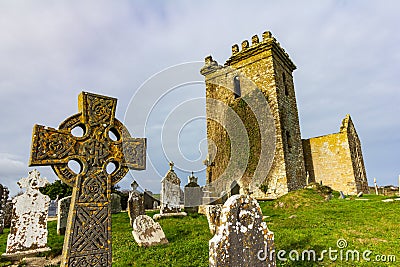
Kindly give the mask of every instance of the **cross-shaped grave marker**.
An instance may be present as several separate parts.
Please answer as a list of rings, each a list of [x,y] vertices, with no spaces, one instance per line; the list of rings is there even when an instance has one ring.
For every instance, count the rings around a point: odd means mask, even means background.
[[[35,125],[33,131],[30,166],[50,165],[62,181],[73,187],[71,206],[65,236],[61,266],[111,266],[112,262],[111,243],[111,188],[126,175],[129,169],[145,170],[146,138],[131,138],[129,132],[123,124],[115,118],[115,112],[117,99],[85,92],[79,94],[79,112],[63,121],[59,126],[58,130],[53,128]],[[67,166],[70,161],[78,162],[81,168],[80,173],[76,173]],[[73,128],[82,128],[83,136],[73,136]],[[110,163],[114,168],[113,172],[109,169]]]

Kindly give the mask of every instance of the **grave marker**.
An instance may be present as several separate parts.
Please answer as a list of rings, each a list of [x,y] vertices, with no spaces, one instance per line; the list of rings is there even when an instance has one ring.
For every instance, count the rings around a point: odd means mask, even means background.
[[[72,196],[68,196],[63,198],[58,201],[57,220],[57,234],[60,235],[64,235],[65,233],[67,224],[71,201]]]
[[[0,184],[0,234],[2,234],[5,226],[6,207],[7,202],[9,193],[9,191],[7,187]]]
[[[11,226],[11,222],[12,216],[13,205],[12,201],[7,201],[7,202],[4,209],[4,227],[9,227]]]
[[[376,178],[374,178],[374,183],[375,191],[376,195],[379,195],[377,183]]]
[[[139,246],[149,247],[150,246],[163,244],[167,244],[168,242],[162,229],[159,223],[155,222],[152,218],[146,215],[139,215],[135,220],[133,224],[133,229],[132,233],[135,240]]]
[[[180,200],[181,192],[180,185],[181,181],[173,169],[174,163],[170,161],[170,169],[160,183],[162,184],[161,189],[161,207],[160,214],[167,213],[176,213],[180,212]]]
[[[48,217],[53,217],[57,216],[57,201],[55,200],[51,200],[50,203],[48,213]]]
[[[198,208],[202,203],[203,192],[202,192],[201,188],[198,184],[198,178],[194,176],[192,171],[192,175],[188,177],[188,183],[184,188],[184,203],[185,211],[188,212],[192,212],[196,213],[198,212]]]
[[[129,193],[128,201],[127,206],[128,215],[130,219],[130,225],[133,226],[133,223],[136,218],[140,215],[145,215],[144,198],[144,194],[140,193],[137,189],[138,185],[136,181],[133,181],[131,185],[132,189]]]
[[[174,163],[170,161],[170,169],[162,180],[161,183],[161,194],[160,196],[161,200],[161,204],[160,213],[153,216],[153,219],[157,220],[164,217],[182,217],[188,214],[185,212],[181,212],[180,202],[181,202],[182,191],[180,188],[180,180],[176,173],[175,173],[173,169]]]
[[[13,208],[10,232],[8,236],[6,252],[1,256],[11,259],[21,258],[25,256],[51,250],[47,246],[46,248],[48,231],[47,230],[47,224],[48,210],[50,199],[47,195],[43,195],[39,190],[39,188],[44,187],[48,182],[46,178],[40,177],[40,173],[35,169],[35,170],[30,171],[28,177],[19,179],[18,185],[26,190],[23,194],[18,196],[13,199]]]
[[[79,113],[68,118],[60,124],[58,129],[38,125],[34,125],[30,162],[30,166],[45,165],[50,165],[62,181],[73,187],[71,206],[66,231],[61,266],[111,266],[112,261],[111,242],[111,187],[123,178],[130,169],[145,170],[145,160],[146,142],[144,138],[131,138],[129,132],[121,122],[115,118],[117,99],[85,92],[79,95],[78,101]],[[67,166],[70,161],[76,161],[81,168],[79,173],[74,172]],[[81,136],[72,135],[74,128],[80,128],[83,133]],[[113,171],[109,174],[109,166],[114,167]]]
[[[122,209],[121,204],[121,196],[115,193],[112,193],[111,196],[111,214],[115,214],[121,212]]]
[[[262,213],[257,201],[248,196],[242,195],[233,195],[226,201],[221,210],[220,223],[213,238],[209,242],[209,267],[233,266],[238,267],[244,266],[259,267],[276,266],[274,254],[272,252],[274,249],[274,234],[268,230],[266,223],[262,221]]]

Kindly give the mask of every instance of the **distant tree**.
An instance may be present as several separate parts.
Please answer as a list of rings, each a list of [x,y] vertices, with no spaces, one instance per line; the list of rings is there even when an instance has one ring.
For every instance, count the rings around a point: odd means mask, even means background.
[[[60,180],[56,180],[56,181],[50,184],[48,184],[44,187],[39,189],[43,194],[47,195],[53,200],[55,200],[59,195],[59,199],[63,198],[72,194],[72,187],[69,186]]]

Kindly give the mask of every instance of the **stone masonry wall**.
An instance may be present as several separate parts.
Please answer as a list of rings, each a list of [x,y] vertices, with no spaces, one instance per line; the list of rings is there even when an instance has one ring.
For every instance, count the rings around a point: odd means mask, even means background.
[[[247,40],[242,43],[241,52],[236,44],[232,48],[232,55],[222,67],[210,57],[206,58],[206,63],[201,72],[205,77],[206,82],[207,114],[207,133],[209,148],[210,163],[207,174],[208,182],[214,182],[224,174],[238,177],[237,181],[241,188],[249,190],[255,198],[275,198],[305,185],[305,170],[297,107],[292,72],[296,68],[289,57],[276,40],[269,32],[264,32],[263,40],[259,42],[257,36],[253,36],[251,47]],[[242,122],[248,136],[249,144],[249,158],[248,165],[243,175],[228,168],[232,156],[231,149],[231,140],[224,126],[232,124],[232,117],[228,116],[229,107],[235,112]],[[262,140],[263,143],[259,144],[260,130],[264,127],[257,127],[257,123],[251,111],[241,99],[245,99],[257,89],[262,92],[263,96],[268,103],[273,117],[275,140]],[[266,169],[271,166],[269,173],[265,173],[263,177],[257,177],[260,172],[254,172],[259,162],[260,147],[264,149],[275,142],[276,147],[272,163],[262,162]],[[235,77],[240,78],[241,97],[235,97]],[[229,185],[221,183],[217,187],[217,191],[226,190]],[[259,189],[262,184],[266,186],[267,190],[266,195]],[[240,167],[240,162],[233,164],[237,171]],[[217,114],[219,122],[215,120],[210,114]],[[222,105],[217,105],[209,99],[217,100]],[[245,162],[247,158],[238,158]]]
[[[304,156],[306,169],[309,173],[310,181],[314,181],[329,186],[333,189],[339,191],[343,191],[345,194],[354,195],[360,192],[368,193],[368,185],[366,177],[364,164],[362,158],[361,149],[361,145],[353,124],[349,115],[343,120],[340,132],[323,136],[302,140],[303,144]]]

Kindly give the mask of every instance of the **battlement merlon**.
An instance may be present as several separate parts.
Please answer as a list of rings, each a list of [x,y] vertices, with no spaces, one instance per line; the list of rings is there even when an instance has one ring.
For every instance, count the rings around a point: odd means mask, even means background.
[[[260,53],[264,52],[267,50],[272,50],[273,54],[281,58],[281,60],[287,64],[288,68],[292,71],[297,68],[291,60],[289,56],[286,52],[281,46],[279,42],[272,36],[271,32],[267,31],[262,34],[263,39],[260,43],[258,36],[254,35],[251,40],[252,41],[250,46],[248,40],[244,40],[241,44],[241,50],[239,50],[239,46],[235,43],[232,47],[232,54],[230,58],[226,61],[225,66],[229,66]]]
[[[212,57],[211,55],[210,55],[205,58],[205,65],[201,68],[200,73],[204,76],[208,76],[208,75],[213,73],[223,68],[223,66],[219,65]]]

